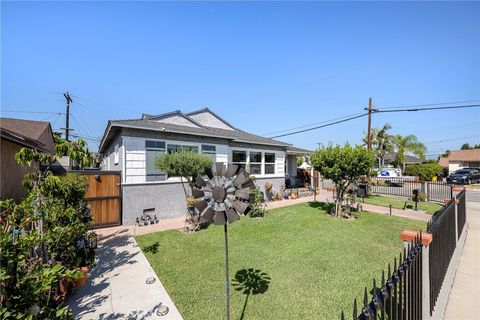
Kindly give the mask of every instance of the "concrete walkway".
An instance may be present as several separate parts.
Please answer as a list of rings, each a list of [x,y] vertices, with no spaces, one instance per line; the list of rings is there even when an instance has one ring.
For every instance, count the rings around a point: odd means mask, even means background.
[[[420,210],[416,211],[412,209],[401,210],[401,209],[392,208],[391,215],[411,219],[418,220],[428,222],[432,216]],[[268,210],[292,205],[314,201],[314,196],[310,196],[297,199],[289,200],[274,201],[266,203],[266,209]],[[362,207],[363,211],[388,215],[390,214],[390,209],[387,207],[363,203],[360,203]],[[320,194],[315,197],[317,201],[334,203],[334,200],[331,193],[324,190],[321,190]]]
[[[177,320],[182,318],[168,294],[135,241],[129,228],[111,228],[98,230],[100,238],[99,247],[97,251],[97,264],[90,273],[86,284],[79,288],[78,292],[68,297],[67,303],[72,309],[76,319],[86,320],[143,319],[166,319]],[[168,307],[169,311],[165,316],[160,317],[156,312],[164,306]],[[145,280],[151,277],[156,280],[153,284],[147,284]]]
[[[453,284],[450,293],[445,313],[443,319],[448,320],[469,320],[480,319],[480,191],[474,190],[467,190],[467,215],[468,231],[462,254],[456,272]]]

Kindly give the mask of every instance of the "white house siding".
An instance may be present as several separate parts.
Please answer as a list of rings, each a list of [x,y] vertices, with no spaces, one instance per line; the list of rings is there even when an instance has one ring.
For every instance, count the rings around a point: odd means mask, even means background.
[[[197,114],[189,115],[189,117],[193,119],[199,123],[205,126],[210,127],[219,128],[227,130],[235,130],[229,126],[207,111],[204,112],[198,113]]]
[[[125,148],[126,159],[125,172],[125,178],[124,182],[127,184],[132,183],[136,184],[141,183],[163,183],[161,182],[146,182],[146,155],[145,140],[154,140],[163,141],[167,144],[180,144],[196,146],[201,150],[202,143],[194,142],[189,142],[158,138],[144,138],[123,136],[123,140]],[[228,146],[224,145],[204,142],[203,144],[216,145],[216,161],[228,163],[229,159]],[[170,178],[166,181],[175,182],[180,182],[179,178]]]
[[[455,171],[464,167],[463,163],[461,162],[449,162],[449,172],[451,173]]]
[[[181,116],[177,115],[173,115],[162,119],[156,120],[155,119],[156,122],[173,124],[178,125],[198,128],[199,126],[194,123],[191,121]]]
[[[110,145],[104,153],[104,157],[102,165],[103,170],[121,171],[123,167],[122,168],[123,160],[123,148],[122,141],[121,137],[117,137]],[[115,147],[118,146],[118,161],[116,164],[115,159]]]

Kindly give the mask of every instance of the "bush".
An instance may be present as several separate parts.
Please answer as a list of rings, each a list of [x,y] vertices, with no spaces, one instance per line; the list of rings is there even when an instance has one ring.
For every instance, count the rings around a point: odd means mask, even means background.
[[[251,188],[250,193],[250,202],[248,214],[251,217],[264,217],[265,213],[265,202],[263,193],[260,191],[258,187],[255,186]]]
[[[443,169],[444,168],[437,163],[423,163],[425,164],[421,164],[407,165],[404,174],[410,176],[417,176],[419,177],[421,181],[431,181],[432,177],[437,176],[442,173]]]

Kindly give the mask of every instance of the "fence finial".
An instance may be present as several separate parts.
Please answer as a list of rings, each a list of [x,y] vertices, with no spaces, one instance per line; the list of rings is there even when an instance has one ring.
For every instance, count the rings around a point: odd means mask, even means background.
[[[364,306],[367,306],[368,304],[367,288],[365,286],[364,291]]]
[[[357,308],[357,302],[355,297],[354,301],[353,314],[353,319],[356,320],[357,318],[358,313]]]

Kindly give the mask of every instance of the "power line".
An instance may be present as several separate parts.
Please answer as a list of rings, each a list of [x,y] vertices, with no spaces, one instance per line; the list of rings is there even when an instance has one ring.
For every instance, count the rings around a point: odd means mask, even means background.
[[[57,115],[61,115],[66,113],[59,112],[55,112],[37,111],[32,111],[14,110],[8,110],[0,109],[0,112],[15,113],[35,114],[44,114]]]
[[[280,135],[274,136],[270,138],[277,138],[292,135],[305,132],[322,128],[326,127],[345,122],[353,120],[358,118],[363,117],[368,115],[368,113],[364,113],[356,116],[350,117],[346,119],[335,121],[324,125],[318,126],[311,128],[297,131]]]
[[[447,106],[437,107],[417,108],[412,108],[414,107],[403,109],[390,110],[386,110],[374,109],[373,112],[376,113],[381,113],[402,112],[412,112],[421,111],[440,110],[453,109],[472,108],[476,108],[480,107],[480,104],[469,104],[471,105],[467,105]]]
[[[465,100],[463,101],[444,102],[438,103],[421,104],[415,105],[393,106],[383,107],[378,107],[376,108],[385,109],[394,109],[405,108],[422,107],[435,106],[446,105],[457,104],[470,103],[474,102],[478,104],[479,100]]]
[[[340,117],[332,119],[306,125],[277,131],[264,134],[261,135],[264,136],[268,136],[274,134],[280,133],[287,132],[294,130],[306,128],[313,126],[331,122],[349,117],[355,116],[363,114],[364,113],[357,113],[355,114],[347,115]]]
[[[424,144],[435,143],[449,141],[459,140],[463,139],[474,138],[480,138],[480,136],[478,135],[472,135],[474,136],[469,136],[454,138],[449,138],[441,140],[431,141],[424,142]]]

